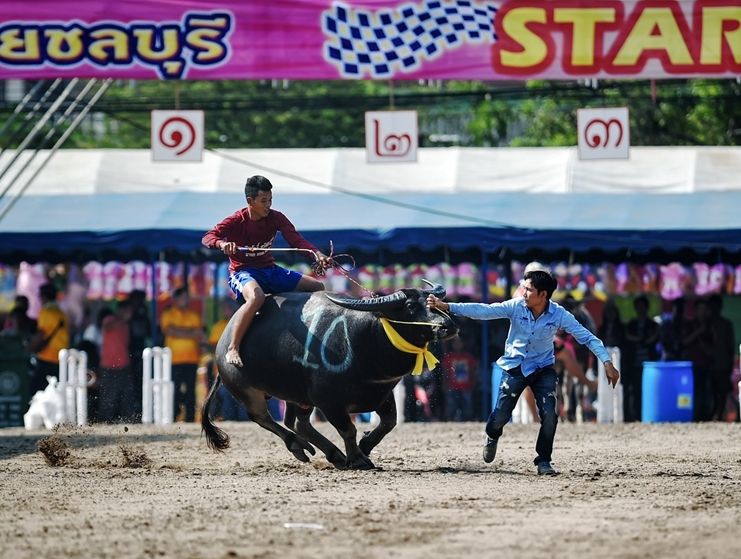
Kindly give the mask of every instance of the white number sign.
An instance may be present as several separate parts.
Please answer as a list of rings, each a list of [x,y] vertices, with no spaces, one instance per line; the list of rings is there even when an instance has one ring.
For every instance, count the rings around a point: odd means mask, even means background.
[[[630,139],[628,107],[621,108],[610,108],[578,109],[577,114],[578,144],[579,158],[583,160],[606,159],[629,159]]]
[[[153,161],[201,161],[204,143],[204,115],[203,111],[194,110],[190,111],[176,111],[154,110],[151,114],[151,145]]]
[[[418,138],[417,111],[374,111],[365,113],[366,150],[368,163],[389,162],[415,162],[417,158]]]

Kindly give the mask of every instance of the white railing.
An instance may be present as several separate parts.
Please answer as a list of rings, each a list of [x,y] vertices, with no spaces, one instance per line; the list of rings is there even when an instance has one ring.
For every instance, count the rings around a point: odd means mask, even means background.
[[[597,409],[597,419],[598,423],[622,423],[624,420],[623,407],[623,386],[621,381],[613,388],[609,383],[606,377],[603,363],[599,362],[597,371],[598,381],[597,400],[594,405]],[[621,356],[619,348],[615,347],[606,347],[613,364],[619,371],[621,368]]]
[[[75,423],[81,426],[86,425],[88,420],[87,412],[88,400],[87,384],[88,380],[87,369],[87,354],[83,351],[65,348],[59,351],[59,382],[56,388],[61,396],[62,406],[62,412],[61,416],[64,423]]]
[[[174,420],[174,384],[172,380],[172,356],[170,348],[154,347],[143,349],[142,402],[142,424],[171,424]]]

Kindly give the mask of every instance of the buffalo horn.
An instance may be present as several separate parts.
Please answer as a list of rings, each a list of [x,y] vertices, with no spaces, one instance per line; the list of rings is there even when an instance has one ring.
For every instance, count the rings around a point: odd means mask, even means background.
[[[421,290],[427,294],[431,294],[440,299],[445,298],[446,294],[446,290],[442,285],[438,284],[434,284],[428,280],[423,278],[422,281],[427,284],[433,289],[429,290]]]
[[[407,297],[403,291],[397,291],[394,293],[386,296],[363,299],[350,298],[341,296],[336,294],[327,294],[327,298],[333,302],[345,308],[362,311],[380,311],[399,307],[404,303]]]

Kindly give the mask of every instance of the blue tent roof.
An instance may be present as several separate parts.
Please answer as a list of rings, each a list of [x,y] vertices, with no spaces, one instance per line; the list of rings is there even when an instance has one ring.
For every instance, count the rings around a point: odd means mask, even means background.
[[[721,158],[727,165],[713,165],[711,174],[684,182],[677,171],[647,170],[646,161],[659,156],[633,152],[636,165],[607,163],[588,172],[566,150],[462,150],[428,150],[417,164],[375,167],[364,162],[361,150],[240,150],[223,154],[209,154],[201,164],[152,164],[147,150],[69,150],[60,152],[0,222],[0,261],[36,260],[155,259],[163,253],[174,258],[209,258],[199,244],[204,232],[243,204],[243,177],[258,173],[268,175],[274,183],[274,207],[285,213],[308,239],[322,249],[333,243],[337,252],[404,255],[446,251],[453,259],[483,252],[514,257],[555,257],[572,254],[577,258],[593,260],[633,257],[658,261],[708,259],[737,263],[741,258],[741,150],[735,148],[693,149],[693,172],[707,164],[702,157]],[[570,163],[571,184],[541,174],[544,165],[558,172],[561,158]],[[279,170],[281,160],[307,172],[302,177]],[[688,152],[662,148],[680,167]],[[452,170],[439,163],[447,158]],[[537,174],[526,173],[529,165]]]

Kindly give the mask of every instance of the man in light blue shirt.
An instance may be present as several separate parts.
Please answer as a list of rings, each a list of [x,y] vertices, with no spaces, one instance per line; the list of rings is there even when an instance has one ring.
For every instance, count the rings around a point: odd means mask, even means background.
[[[483,320],[508,318],[511,324],[505,346],[504,355],[496,362],[503,370],[498,400],[486,424],[487,438],[483,454],[485,462],[492,462],[495,458],[498,440],[523,390],[529,385],[534,392],[541,422],[536,448],[537,456],[534,461],[539,475],[553,475],[557,473],[550,464],[558,417],[556,407],[557,374],[554,368],[554,337],[557,330],[562,329],[571,334],[577,342],[588,347],[597,358],[603,362],[608,381],[615,386],[620,376],[602,342],[578,322],[572,314],[550,299],[557,286],[556,280],[546,271],[536,270],[525,273],[522,285],[524,295],[501,303],[488,304],[474,303],[446,303],[431,295],[427,301],[429,307],[470,318]]]

